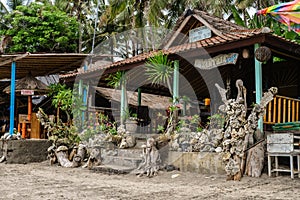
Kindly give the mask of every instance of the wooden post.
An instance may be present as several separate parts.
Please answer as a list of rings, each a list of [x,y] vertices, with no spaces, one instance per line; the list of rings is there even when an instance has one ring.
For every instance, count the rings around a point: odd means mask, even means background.
[[[121,104],[120,113],[121,125],[124,125],[125,121],[126,113],[127,109],[126,100],[127,102],[126,95],[126,76],[124,72],[121,82]]]
[[[272,111],[271,113],[272,109],[272,105],[270,102],[267,107],[268,109],[268,122],[271,122],[272,118],[271,119],[272,115]]]
[[[296,104],[296,121],[300,120],[299,119],[299,101],[297,101]]]
[[[26,137],[26,123],[24,120],[22,123],[22,138],[25,139]]]
[[[141,94],[141,88],[138,88],[138,106],[141,106],[141,97],[142,99]]]
[[[286,100],[284,97],[283,102],[283,113],[282,111],[283,115],[283,123],[286,122]]]
[[[11,81],[10,102],[10,124],[9,131],[10,135],[13,135],[14,127],[14,119],[15,103],[15,87],[16,71],[16,63],[17,62],[13,61],[11,67]]]
[[[281,104],[282,98],[279,97],[278,100],[278,119],[277,123],[280,123],[281,121]]]
[[[174,62],[174,74],[173,81],[174,79],[173,84],[173,101],[174,105],[176,103],[178,103],[179,93],[179,61],[177,60],[175,61]]]
[[[277,107],[277,99],[276,96],[273,100],[273,121],[271,122],[276,123],[276,119]]]
[[[288,122],[291,122],[291,101],[292,100],[288,99]]]
[[[87,100],[88,96],[89,84],[87,87],[83,87],[83,106],[87,106]],[[82,113],[82,122],[84,123],[86,116],[86,114],[84,110]]]
[[[292,100],[292,120],[294,123],[295,119],[295,100]]]
[[[30,94],[28,97],[28,121],[31,121],[32,107],[32,97]]]
[[[255,80],[256,98],[256,103],[259,104],[261,100],[262,96],[262,63],[260,62],[255,58]],[[262,133],[263,131],[263,122],[261,118],[258,122],[258,131],[259,129]],[[255,43],[254,50],[256,50],[258,49],[260,45]]]

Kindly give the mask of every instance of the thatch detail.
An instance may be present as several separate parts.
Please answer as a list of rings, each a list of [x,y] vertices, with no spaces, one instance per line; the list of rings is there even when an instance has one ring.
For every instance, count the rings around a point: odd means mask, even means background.
[[[48,89],[48,86],[41,81],[32,76],[30,72],[28,75],[23,78],[16,81],[16,85],[15,90],[17,92],[21,92],[21,90],[34,90],[34,92],[39,94],[44,93],[46,93]],[[9,84],[3,91],[7,93],[10,93],[11,88]]]
[[[171,103],[170,101],[171,97],[156,95],[144,93],[142,93],[142,96],[141,103],[143,106],[147,106],[150,108],[160,110],[166,110]],[[120,90],[108,88],[99,87],[95,87],[96,91],[102,96],[112,101],[119,102],[120,102],[121,98],[121,94]],[[128,103],[131,105],[137,105],[138,97],[138,93],[133,91],[127,91]]]

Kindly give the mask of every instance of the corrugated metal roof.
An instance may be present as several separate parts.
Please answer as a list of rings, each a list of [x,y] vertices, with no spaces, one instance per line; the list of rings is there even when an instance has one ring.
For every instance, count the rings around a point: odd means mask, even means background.
[[[10,78],[11,74],[11,65],[14,60],[16,63],[16,77],[21,78],[25,77],[30,71],[33,76],[41,76],[61,73],[65,73],[79,68],[84,60],[88,56],[87,54],[65,53],[58,54],[52,53],[41,53],[37,54],[25,53],[23,54],[4,54],[0,55],[0,79]]]

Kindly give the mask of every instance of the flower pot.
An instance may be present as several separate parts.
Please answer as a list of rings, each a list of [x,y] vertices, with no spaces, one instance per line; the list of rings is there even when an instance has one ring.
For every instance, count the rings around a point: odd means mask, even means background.
[[[126,128],[126,132],[127,131],[131,133],[135,133],[137,130],[137,126],[138,122],[135,120],[126,120],[125,124]]]

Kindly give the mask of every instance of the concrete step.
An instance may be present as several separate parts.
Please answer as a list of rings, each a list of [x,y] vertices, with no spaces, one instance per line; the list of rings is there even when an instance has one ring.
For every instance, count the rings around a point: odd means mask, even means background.
[[[103,156],[102,164],[105,165],[112,165],[124,167],[133,168],[137,168],[142,161],[142,158],[125,157],[123,156],[105,156],[104,158]]]
[[[110,174],[128,174],[135,170],[134,168],[121,166],[117,165],[101,165],[99,166],[93,167],[92,170],[96,172],[98,172]]]
[[[142,149],[133,149],[129,148],[131,149],[112,149],[114,150],[101,149],[101,155],[102,157],[111,156],[127,157],[134,158],[140,158],[142,153]]]

